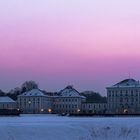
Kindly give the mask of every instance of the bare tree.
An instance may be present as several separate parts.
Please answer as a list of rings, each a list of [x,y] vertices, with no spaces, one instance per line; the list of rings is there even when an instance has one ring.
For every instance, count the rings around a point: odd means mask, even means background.
[[[28,91],[32,90],[33,89],[38,89],[38,84],[34,81],[27,81],[23,83],[21,87],[21,89],[22,93]]]

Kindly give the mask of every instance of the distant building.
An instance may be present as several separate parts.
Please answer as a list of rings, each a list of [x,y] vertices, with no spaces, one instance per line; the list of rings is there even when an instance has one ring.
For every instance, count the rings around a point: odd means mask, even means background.
[[[81,112],[84,113],[91,113],[100,114],[98,113],[103,114],[107,112],[107,103],[82,103],[82,107]]]
[[[87,99],[83,96],[81,96],[79,92],[71,86],[67,86],[67,87],[59,92],[59,96],[54,96],[53,99],[53,109],[54,113],[77,113],[81,111],[82,102],[83,102]]]
[[[133,80],[135,79],[126,79],[110,87],[107,87],[107,92],[108,108],[108,113],[140,113],[140,85],[139,81]]]
[[[105,113],[107,108],[107,104],[105,103],[90,103],[86,102],[86,97],[81,95],[77,90],[72,87],[74,86],[68,86],[56,94],[52,96],[52,95],[50,96],[46,95],[38,89],[34,89],[30,91],[24,93],[18,96],[18,101],[17,99],[19,109],[23,112],[22,113],[34,114],[47,113],[54,113],[58,114],[67,113]]]
[[[17,104],[14,100],[9,97],[5,96],[6,97],[0,97],[0,109],[17,109]]]
[[[52,109],[52,98],[49,96],[45,95],[38,89],[33,89],[33,90],[26,92],[21,95],[18,96],[18,105],[20,109],[23,113],[35,114],[36,113],[51,113]]]

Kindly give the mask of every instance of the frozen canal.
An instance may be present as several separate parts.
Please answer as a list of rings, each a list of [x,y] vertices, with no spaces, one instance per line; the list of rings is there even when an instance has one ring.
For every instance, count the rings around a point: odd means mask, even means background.
[[[84,118],[76,117],[63,117],[52,115],[23,115],[20,117],[0,117],[0,140],[140,140],[140,119],[139,117],[131,118],[133,117],[127,118],[124,117],[120,118],[102,118],[82,117]]]

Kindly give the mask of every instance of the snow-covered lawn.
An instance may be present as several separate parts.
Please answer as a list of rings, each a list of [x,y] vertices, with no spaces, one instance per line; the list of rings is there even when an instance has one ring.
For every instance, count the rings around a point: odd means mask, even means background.
[[[128,118],[124,117],[116,118],[106,118],[98,117],[100,118],[92,117],[64,117],[52,115],[23,115],[20,117],[0,117],[0,140],[140,140],[140,118],[138,117],[132,117]]]

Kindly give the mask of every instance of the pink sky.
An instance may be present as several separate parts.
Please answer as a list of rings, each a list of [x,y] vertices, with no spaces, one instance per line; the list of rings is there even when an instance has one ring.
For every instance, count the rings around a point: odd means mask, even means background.
[[[36,0],[25,1],[27,0],[1,0],[0,3],[0,88],[7,91],[14,87],[19,86],[26,80],[33,80],[37,81],[42,89],[46,89],[48,91],[54,91],[62,89],[68,84],[74,85],[79,91],[86,90],[95,90],[105,95],[105,87],[114,84],[120,80],[128,77],[129,73],[131,73],[131,77],[136,78],[136,80],[140,79],[139,69],[140,69],[140,11],[140,0],[119,0],[115,1],[111,0],[43,0],[40,1]]]

